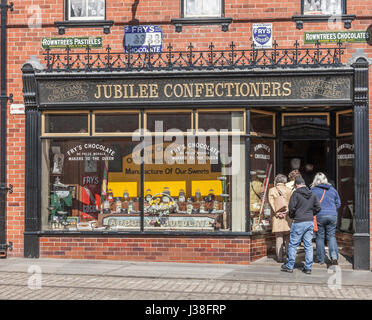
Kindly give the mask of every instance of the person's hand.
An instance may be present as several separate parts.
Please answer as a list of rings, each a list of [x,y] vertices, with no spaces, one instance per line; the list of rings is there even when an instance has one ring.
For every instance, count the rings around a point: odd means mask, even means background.
[[[278,218],[283,219],[285,216],[283,213],[278,213]]]

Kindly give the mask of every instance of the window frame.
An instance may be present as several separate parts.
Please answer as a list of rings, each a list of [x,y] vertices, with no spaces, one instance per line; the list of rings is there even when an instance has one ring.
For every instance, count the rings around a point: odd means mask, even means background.
[[[140,136],[141,126],[141,112],[137,110],[96,110],[92,112],[92,136],[96,136],[103,137],[101,136],[114,137],[123,137]],[[97,114],[101,115],[102,114],[137,114],[138,118],[138,133],[132,132],[96,132],[96,116]]]
[[[247,130],[246,115],[246,109],[242,108],[225,108],[221,109],[197,109],[195,113],[195,134],[198,136],[210,136],[211,134],[209,131],[199,132],[199,113],[216,113],[237,112],[242,112],[243,114],[243,131],[236,132],[230,131],[223,133],[217,132],[217,135],[221,135],[225,134],[230,135],[236,135],[240,136],[245,135]]]
[[[327,118],[327,126],[330,127],[330,114],[325,112],[311,112],[309,113],[282,113],[281,122],[281,126],[284,127],[284,118],[290,116],[318,116],[316,115],[326,116]]]
[[[189,0],[181,0],[181,17],[184,18],[198,19],[213,18],[223,18],[225,13],[225,0],[219,0],[220,2],[220,14],[218,15],[203,15],[199,14],[195,15],[186,15],[186,10],[187,1]],[[199,1],[201,0],[197,0]]]
[[[41,137],[73,137],[77,136],[78,137],[89,137],[91,133],[91,115],[90,111],[86,111],[81,110],[77,111],[43,111],[41,115]],[[64,132],[58,133],[49,133],[45,131],[46,127],[46,121],[45,116],[50,114],[58,115],[62,115],[81,114],[81,115],[86,114],[87,116],[88,125],[88,129],[86,133],[80,133],[78,132],[74,133],[68,132],[62,133]]]
[[[148,114],[160,114],[179,113],[183,113],[190,114],[190,121],[191,121],[189,131],[190,129],[192,133],[195,129],[195,125],[193,115],[193,110],[191,109],[180,109],[182,110],[174,109],[148,109],[144,110],[144,116],[143,129],[146,133],[146,135],[157,136],[185,136],[189,134],[191,134],[186,131],[178,132],[164,132],[158,133],[149,131],[148,126]]]
[[[104,1],[104,16],[102,17],[88,17],[90,16],[84,17],[71,17],[71,11],[70,13],[71,5],[71,0],[65,0],[65,20],[68,21],[75,21],[73,22],[80,21],[105,21],[106,19],[106,10],[107,12],[106,4],[106,0],[102,0]],[[88,1],[90,0],[86,0],[84,1]]]
[[[346,110],[337,112],[336,113],[336,137],[344,137],[351,136],[353,135],[353,131],[345,133],[341,133],[340,135],[339,126],[339,117],[340,115],[349,113],[353,114],[353,110],[351,109]]]
[[[307,0],[301,0],[301,14],[304,16],[324,17],[324,16],[328,17],[331,15],[329,14],[306,14],[304,13],[305,5],[305,1]],[[346,14],[346,0],[337,0],[341,2],[341,14],[336,16],[341,16],[345,14]]]
[[[274,112],[265,111],[254,109],[249,110],[254,113],[256,113],[268,115],[272,116],[272,120],[273,122],[272,127],[273,125],[273,130],[272,134],[263,133],[252,131],[250,131],[250,135],[253,137],[276,137],[276,113]],[[251,129],[251,124],[250,127]]]

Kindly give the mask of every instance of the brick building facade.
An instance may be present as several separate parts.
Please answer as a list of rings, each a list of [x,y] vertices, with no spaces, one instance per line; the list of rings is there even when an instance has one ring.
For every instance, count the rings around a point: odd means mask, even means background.
[[[247,58],[252,51],[253,34],[252,29],[255,24],[271,24],[273,39],[278,43],[278,49],[285,48],[292,50],[309,48],[315,50],[316,44],[304,44],[305,33],[314,32],[341,32],[366,31],[372,22],[372,8],[368,0],[346,0],[340,2],[343,12],[334,19],[317,14],[304,14],[305,6],[301,0],[276,1],[264,2],[257,1],[221,0],[222,10],[211,14],[213,16],[201,17],[187,16],[188,7],[182,7],[186,1],[165,0],[131,1],[105,0],[105,17],[92,22],[90,18],[85,20],[71,19],[66,23],[70,1],[54,0],[50,1],[38,0],[27,0],[14,2],[14,11],[8,11],[7,34],[8,38],[7,45],[8,52],[7,59],[7,73],[8,93],[13,93],[13,103],[8,103],[7,122],[7,184],[13,184],[13,193],[7,195],[6,216],[6,240],[13,242],[13,251],[9,252],[9,256],[78,258],[97,259],[112,259],[154,261],[197,262],[220,263],[235,263],[248,264],[252,261],[265,255],[273,250],[274,240],[270,232],[253,232],[252,227],[254,223],[250,218],[247,196],[249,192],[248,169],[255,170],[255,164],[251,163],[245,167],[246,182],[243,181],[243,196],[237,196],[246,205],[243,217],[249,217],[238,227],[234,227],[234,219],[239,215],[234,213],[227,229],[231,232],[221,231],[214,235],[210,232],[196,234],[197,231],[173,233],[169,230],[159,234],[140,226],[132,232],[100,232],[96,231],[91,234],[85,230],[81,231],[77,230],[66,232],[57,228],[53,231],[43,227],[42,216],[47,213],[40,213],[48,205],[41,198],[36,206],[32,201],[33,197],[52,192],[42,187],[45,177],[42,168],[34,175],[41,181],[35,182],[32,173],[27,165],[27,161],[34,157],[32,166],[44,166],[40,157],[30,150],[30,144],[34,147],[39,144],[41,151],[50,140],[51,145],[58,140],[55,136],[46,134],[42,139],[36,138],[35,142],[30,142],[34,133],[27,134],[27,121],[41,121],[42,117],[48,117],[48,111],[61,111],[61,114],[79,110],[91,112],[89,116],[93,119],[93,115],[100,110],[121,110],[119,104],[102,103],[94,105],[92,110],[87,103],[78,100],[75,105],[74,99],[68,99],[64,102],[48,103],[41,90],[48,81],[54,81],[53,76],[57,76],[55,81],[62,81],[63,76],[71,82],[78,78],[90,82],[81,75],[93,75],[80,64],[81,71],[76,71],[77,65],[73,65],[69,71],[60,66],[61,70],[56,71],[57,65],[52,65],[52,69],[40,72],[40,78],[36,75],[37,83],[44,81],[34,92],[38,96],[31,103],[26,93],[33,91],[26,88],[28,84],[26,74],[34,75],[33,71],[27,74],[27,66],[36,66],[30,56],[35,56],[47,69],[52,60],[46,61],[48,51],[42,48],[42,38],[102,37],[103,48],[91,48],[92,55],[99,52],[104,53],[108,45],[113,53],[124,53],[123,43],[124,35],[124,27],[129,26],[158,26],[162,33],[162,51],[170,50],[168,46],[172,45],[171,50],[175,52],[184,51],[184,62],[188,59],[187,52],[191,43],[195,52],[205,50],[206,59],[210,58],[210,44],[213,43],[212,53],[216,52],[216,57],[220,57],[221,50],[226,50],[226,57],[231,51],[231,45],[232,41],[236,46],[236,50],[246,50]],[[197,98],[194,106],[190,104],[191,98],[183,106],[182,97],[177,99],[178,91],[173,91],[174,95],[163,111],[178,109],[190,110],[193,121],[202,119],[202,108],[213,110],[220,109],[228,113],[230,108],[243,113],[244,121],[249,121],[252,127],[253,116],[247,117],[246,111],[254,108],[258,113],[248,112],[248,114],[263,115],[267,112],[269,119],[259,121],[273,121],[274,126],[286,122],[283,114],[293,112],[300,116],[302,112],[325,113],[329,112],[331,131],[333,124],[336,131],[336,122],[340,124],[339,116],[355,107],[356,96],[354,94],[356,85],[372,85],[371,71],[367,69],[367,82],[356,83],[357,75],[352,72],[357,68],[353,64],[361,57],[360,63],[368,63],[372,58],[372,47],[366,42],[349,42],[342,42],[342,63],[337,65],[332,61],[324,61],[315,66],[308,66],[305,60],[297,64],[289,59],[288,63],[294,66],[289,67],[268,61],[266,67],[261,65],[256,68],[244,68],[244,62],[234,71],[229,70],[227,65],[214,69],[177,70],[177,63],[173,64],[173,69],[157,71],[141,70],[140,73],[146,73],[145,78],[148,85],[147,74],[151,79],[153,74],[157,72],[162,74],[159,79],[166,79],[169,74],[175,82],[173,74],[179,72],[179,79],[187,77],[193,72],[192,76],[200,82],[203,77],[212,82],[224,77],[219,77],[218,73],[230,72],[228,77],[249,77],[253,74],[269,79],[276,76],[275,81],[280,82],[280,77],[293,77],[302,81],[300,77],[315,76],[318,72],[327,79],[332,79],[333,75],[341,77],[345,74],[350,74],[352,94],[350,98],[350,103],[345,102],[348,98],[341,97],[329,102],[324,97],[318,101],[319,96],[315,97],[313,102],[298,100],[297,104],[286,101],[281,105],[271,100],[265,103],[264,98],[256,99],[257,105],[241,100],[236,99],[229,106],[229,97],[224,96],[217,101],[203,101],[199,104]],[[362,152],[358,155],[364,159],[356,159],[353,168],[358,167],[355,177],[355,186],[350,184],[356,195],[354,206],[355,210],[364,210],[368,207],[367,220],[364,215],[360,221],[368,226],[368,230],[354,232],[345,232],[339,231],[338,237],[340,245],[349,255],[353,255],[355,234],[362,234],[363,240],[356,239],[364,243],[358,249],[358,253],[370,257],[372,246],[369,237],[371,231],[369,222],[372,212],[369,206],[371,179],[368,184],[364,183],[366,175],[361,174],[361,168],[366,166],[366,158],[371,145],[368,138],[367,141],[358,142]],[[271,180],[274,174],[286,169],[285,164],[279,162],[284,161],[283,148],[287,148],[290,144],[279,145],[280,141],[289,141],[289,136],[283,140],[278,128],[273,129],[273,142],[276,146],[270,155],[274,166],[271,173]],[[131,78],[136,79],[139,71],[118,70],[102,70],[101,82],[112,79],[111,75],[115,74],[115,80],[119,81],[122,72],[122,79]],[[155,109],[159,110],[164,107],[160,104],[166,100],[146,105],[146,101],[133,100],[130,102],[126,102],[122,109],[139,110],[150,110]],[[10,104],[26,104],[26,110],[37,110],[39,120],[33,120],[24,114],[12,114]],[[343,144],[338,144],[338,138],[337,133],[330,133],[330,145],[321,145],[327,150],[333,150],[334,154],[333,164],[323,165],[324,169],[334,166],[339,158],[336,157],[337,149]],[[370,91],[368,97],[361,102],[367,109],[357,116],[362,120],[364,115],[368,115],[368,123],[366,128],[371,138],[371,120],[368,110],[368,101],[372,98]],[[62,49],[55,49],[51,48],[49,52],[53,59],[59,59],[53,54],[61,52],[60,63],[66,63],[66,51]],[[253,130],[241,134],[242,141],[249,141],[251,148],[256,142],[250,139],[255,135],[248,135]],[[72,55],[81,52],[81,62],[86,58],[86,49],[70,49]],[[355,133],[357,120],[353,116],[354,132],[350,132],[351,139],[362,136],[363,132]],[[325,43],[320,45],[321,50],[325,48],[337,48],[337,43]],[[44,127],[36,126],[40,136],[48,132]],[[230,186],[241,186],[240,182],[232,179]],[[174,196],[173,186],[176,182],[172,181],[168,186],[172,189],[170,195]],[[117,143],[123,148],[127,146],[127,142],[123,145],[119,140],[125,136],[121,135]],[[337,181],[339,172],[334,169],[333,179]],[[273,52],[275,44],[266,52],[269,57]],[[140,179],[137,188],[146,192],[147,188],[140,185]],[[369,173],[371,171],[371,161],[367,159]],[[30,221],[37,221],[36,226],[30,227]],[[370,245],[367,253],[365,247],[366,240]],[[245,155],[255,153],[244,149]],[[327,56],[327,51],[319,51],[322,55]],[[61,140],[65,139],[69,145],[66,136],[59,136]],[[163,59],[166,63],[169,56],[164,55]],[[365,264],[361,267],[356,264],[355,268],[366,268]],[[310,55],[314,56],[317,52],[311,50]],[[230,190],[230,200],[233,196],[234,191]],[[74,190],[78,194],[82,192],[79,188]],[[135,195],[141,199],[141,191]],[[114,184],[109,180],[110,187],[114,188]],[[147,177],[143,176],[142,182],[147,181]],[[219,188],[219,184],[215,182],[215,189]],[[107,135],[99,141],[106,141]],[[146,117],[150,120],[151,111]],[[102,165],[98,164],[98,173]],[[151,184],[152,189],[155,189],[155,184]],[[184,84],[178,88],[186,88]],[[31,131],[35,127],[30,124]],[[101,60],[104,64],[104,54]],[[241,73],[231,75],[236,71]],[[276,153],[281,152],[281,158]],[[64,152],[66,162],[68,157]],[[193,2],[189,0],[191,8]],[[298,47],[294,44],[298,40]],[[344,137],[340,130],[340,137]],[[138,56],[135,52],[133,58]],[[76,55],[71,59],[77,59]],[[28,180],[26,174],[30,174]],[[140,112],[139,117],[143,120]],[[219,94],[217,88],[215,93]],[[355,214],[358,220],[358,213]],[[279,52],[279,56],[284,54]],[[245,146],[249,149],[249,144]],[[305,50],[302,54],[306,54]],[[345,69],[345,73],[341,71]],[[194,187],[190,188],[194,191]]]

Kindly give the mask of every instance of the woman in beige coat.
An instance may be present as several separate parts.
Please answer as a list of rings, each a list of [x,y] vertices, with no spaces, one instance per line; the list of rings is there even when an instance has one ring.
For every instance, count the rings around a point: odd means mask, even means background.
[[[268,198],[273,212],[272,217],[272,231],[276,237],[276,254],[278,262],[283,263],[284,261],[283,252],[285,246],[285,252],[287,253],[289,241],[289,235],[291,224],[291,220],[288,215],[288,205],[292,192],[292,190],[285,185],[287,181],[287,177],[282,174],[278,174],[274,180],[274,187],[269,190]],[[287,207],[284,211],[276,212],[274,201],[276,197],[280,196],[280,193],[284,197],[286,201]]]

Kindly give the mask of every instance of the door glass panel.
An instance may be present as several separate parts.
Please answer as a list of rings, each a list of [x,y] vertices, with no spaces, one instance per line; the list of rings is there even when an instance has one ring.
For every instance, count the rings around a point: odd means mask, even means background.
[[[282,126],[289,126],[305,124],[311,124],[316,125],[329,126],[329,114],[283,114],[282,117]]]
[[[268,200],[268,191],[273,185],[273,180],[275,172],[274,163],[275,154],[274,145],[274,139],[251,138],[250,163],[250,208],[251,228],[252,232],[271,232],[271,209]]]
[[[352,137],[346,137],[337,140],[337,187],[341,200],[341,205],[338,216],[338,227],[341,231],[348,232],[354,232],[354,223],[355,221],[354,210],[354,144]]]
[[[337,114],[337,135],[352,134],[353,130],[353,115],[352,111],[348,112],[345,112],[341,113],[341,112]]]

